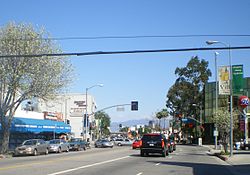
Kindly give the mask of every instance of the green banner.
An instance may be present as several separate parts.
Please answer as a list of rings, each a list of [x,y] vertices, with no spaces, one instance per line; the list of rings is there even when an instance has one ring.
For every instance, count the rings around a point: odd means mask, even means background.
[[[241,94],[243,91],[244,86],[243,71],[243,65],[233,65],[232,67],[233,83],[233,93],[236,94]]]

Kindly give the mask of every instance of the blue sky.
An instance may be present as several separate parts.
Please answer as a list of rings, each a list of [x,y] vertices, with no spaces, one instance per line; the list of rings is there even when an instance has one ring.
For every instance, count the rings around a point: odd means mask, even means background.
[[[177,0],[173,1],[163,0],[154,1],[130,0],[124,1],[112,0],[93,0],[89,1],[81,0],[39,0],[41,1],[29,0],[22,1],[7,0],[1,1],[0,12],[0,27],[11,21],[31,23],[35,26],[43,27],[50,33],[52,37],[88,37],[121,36],[164,35],[195,35],[204,34],[208,35],[229,34],[250,34],[250,1],[246,0],[237,1],[235,0],[210,0],[205,1],[195,0],[183,1]],[[201,58],[209,61],[209,67],[213,74],[209,81],[214,80],[214,51],[198,51],[194,52],[186,52],[143,54],[112,55],[75,57],[70,57],[75,68],[76,80],[69,90],[72,92],[85,92],[85,88],[99,83],[103,83],[104,87],[91,89],[89,93],[95,97],[99,109],[116,104],[130,103],[131,100],[139,100],[139,112],[131,112],[127,106],[125,112],[117,112],[115,109],[106,111],[110,116],[113,121],[122,121],[131,119],[150,118],[156,111],[165,107],[166,95],[168,90],[174,82],[176,78],[174,72],[177,67],[184,67],[192,56],[198,55]],[[250,37],[190,37],[188,38],[154,38],[120,39],[78,40],[69,40],[57,41],[65,52],[113,51],[124,50],[161,49],[197,47],[206,47],[205,40],[217,40],[229,43],[233,46],[250,46]],[[250,76],[250,50],[239,50],[232,52],[233,64],[244,64],[244,76]],[[228,51],[219,51],[218,61],[218,65],[223,65],[228,64]]]

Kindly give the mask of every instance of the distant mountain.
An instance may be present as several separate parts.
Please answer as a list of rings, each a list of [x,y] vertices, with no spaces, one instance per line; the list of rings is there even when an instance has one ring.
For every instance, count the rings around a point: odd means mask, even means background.
[[[130,127],[132,126],[141,124],[142,125],[148,125],[148,124],[150,120],[151,119],[139,119],[137,120],[131,120],[120,122],[113,122],[111,123],[111,127],[110,127],[112,132],[120,131],[119,130],[119,124],[122,124],[123,128],[124,126],[126,127]]]
[[[120,122],[111,122],[111,132],[115,132],[119,131],[119,124],[122,124],[123,127],[129,127],[137,125],[148,125],[150,120],[154,120],[152,119],[148,119],[144,118],[146,119],[131,120]],[[171,116],[170,118],[166,119],[166,124],[165,122],[166,126],[164,127],[168,128],[169,126],[169,120],[173,119],[172,118]],[[162,124],[163,126],[163,123]]]

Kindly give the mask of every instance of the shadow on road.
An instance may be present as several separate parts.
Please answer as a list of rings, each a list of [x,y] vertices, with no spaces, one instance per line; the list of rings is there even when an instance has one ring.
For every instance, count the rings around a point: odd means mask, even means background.
[[[177,171],[178,169],[178,167],[191,167],[193,170],[193,175],[210,175],[214,174],[225,175],[232,175],[236,172],[240,174],[244,174],[245,175],[249,174],[250,170],[250,164],[244,165],[231,166],[229,165],[221,165],[211,164],[201,163],[183,162],[179,162],[161,161],[146,161],[154,164],[159,163],[164,166],[176,166]]]

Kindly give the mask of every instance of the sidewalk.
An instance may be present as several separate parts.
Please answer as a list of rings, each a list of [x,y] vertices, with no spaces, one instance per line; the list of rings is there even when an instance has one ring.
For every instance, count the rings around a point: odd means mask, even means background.
[[[216,150],[214,149],[214,145],[203,145],[203,147],[205,147],[209,149],[208,153],[209,155],[213,155],[218,157],[226,162],[233,167],[231,167],[234,173],[238,175],[249,175],[250,173],[250,150],[233,150],[233,156],[231,157],[227,155],[220,155],[220,150]]]

